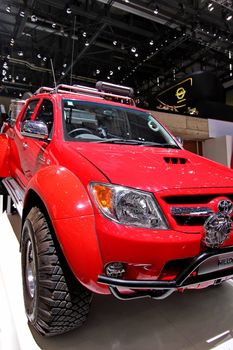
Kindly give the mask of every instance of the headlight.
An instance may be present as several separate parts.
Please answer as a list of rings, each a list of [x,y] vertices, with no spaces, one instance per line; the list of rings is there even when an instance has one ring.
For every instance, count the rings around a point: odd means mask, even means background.
[[[90,189],[91,193],[101,213],[108,218],[118,223],[126,225],[154,229],[168,229],[167,224],[153,196],[149,193],[121,186],[101,183],[90,183]]]

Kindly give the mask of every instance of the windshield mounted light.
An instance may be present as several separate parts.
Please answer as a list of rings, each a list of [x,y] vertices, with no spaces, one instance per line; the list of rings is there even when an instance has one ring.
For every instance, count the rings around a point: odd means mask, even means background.
[[[90,191],[100,212],[107,218],[120,224],[131,226],[135,226],[143,228],[156,229],[167,229],[167,223],[161,211],[152,194],[150,193],[121,186],[102,183],[90,183]]]

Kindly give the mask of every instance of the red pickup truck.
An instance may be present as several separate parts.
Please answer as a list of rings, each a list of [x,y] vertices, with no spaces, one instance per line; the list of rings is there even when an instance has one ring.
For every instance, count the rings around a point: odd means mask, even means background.
[[[193,288],[197,289],[219,284],[233,276],[233,236],[232,231],[233,171],[223,166],[184,150],[173,135],[148,111],[135,107],[130,88],[100,82],[95,89],[79,86],[58,85],[55,89],[42,88],[29,98],[19,115],[0,136],[0,167],[1,193],[12,203],[22,218],[21,246],[22,260],[22,276],[26,314],[30,322],[39,333],[46,335],[54,335],[68,331],[83,324],[87,317],[93,293],[112,294],[119,299],[126,300],[144,297],[162,299],[177,291]]]

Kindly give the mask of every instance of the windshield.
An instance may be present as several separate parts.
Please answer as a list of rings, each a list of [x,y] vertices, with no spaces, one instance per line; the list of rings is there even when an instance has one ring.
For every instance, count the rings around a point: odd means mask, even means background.
[[[164,147],[179,148],[179,147],[173,138],[155,118],[148,112],[117,106],[70,99],[63,99],[63,120],[65,140],[70,141],[81,141],[101,143],[109,143],[130,144],[151,146]]]

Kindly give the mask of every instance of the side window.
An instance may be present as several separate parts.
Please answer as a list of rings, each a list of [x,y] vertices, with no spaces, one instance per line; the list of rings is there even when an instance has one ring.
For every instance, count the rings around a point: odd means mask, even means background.
[[[45,99],[44,99],[35,118],[35,120],[39,120],[44,122],[47,125],[49,134],[50,135],[52,131],[53,123],[53,105],[52,101]]]
[[[22,123],[27,120],[30,120],[37,105],[39,100],[37,99],[35,100],[30,101],[21,119],[21,123]]]

